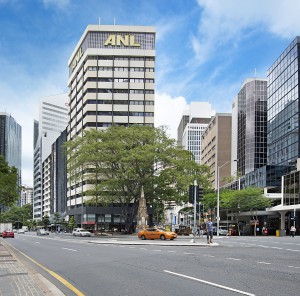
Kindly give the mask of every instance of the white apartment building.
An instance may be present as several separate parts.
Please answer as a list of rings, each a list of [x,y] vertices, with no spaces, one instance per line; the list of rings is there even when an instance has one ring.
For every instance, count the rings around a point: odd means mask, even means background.
[[[181,121],[178,128],[178,142],[187,150],[192,152],[195,158],[195,161],[199,164],[201,164],[201,150],[202,136],[212,117],[213,113],[210,103],[206,102],[191,102],[187,110],[184,111]]]
[[[50,175],[49,157],[51,153],[51,146],[64,130],[65,130],[68,123],[68,108],[67,106],[68,98],[67,94],[60,94],[47,97],[41,99],[39,107],[39,121],[34,120],[34,177],[33,200],[33,219],[40,220],[46,215],[50,216],[50,182],[49,177]]]
[[[21,195],[21,201],[20,206],[23,206],[27,204],[32,204],[33,192],[33,188],[31,187],[29,187],[25,185],[26,186],[22,186]]]
[[[73,52],[68,62],[69,70],[69,91],[70,123],[68,127],[68,141],[81,134],[85,130],[93,128],[98,129],[104,129],[112,125],[120,125],[129,126],[134,124],[154,126],[155,54],[155,31],[154,27],[136,26],[102,25],[89,25],[84,32]],[[90,197],[86,196],[82,197],[80,193],[86,191],[89,185],[84,183],[78,184],[68,184],[67,199],[68,214],[82,218],[82,202]],[[104,215],[100,213],[90,213],[87,222],[97,224],[97,214]],[[105,221],[109,222],[113,218],[107,217]]]

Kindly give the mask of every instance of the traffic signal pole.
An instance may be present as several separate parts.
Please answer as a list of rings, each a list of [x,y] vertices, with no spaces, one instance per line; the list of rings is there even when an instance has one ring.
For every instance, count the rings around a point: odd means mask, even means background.
[[[196,210],[197,194],[197,180],[194,180],[194,221],[193,234],[193,238],[192,242],[195,243],[196,227]]]

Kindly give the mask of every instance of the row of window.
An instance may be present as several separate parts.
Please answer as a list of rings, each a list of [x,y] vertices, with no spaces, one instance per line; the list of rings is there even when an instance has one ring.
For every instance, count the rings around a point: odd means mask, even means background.
[[[153,57],[133,57],[111,56],[88,56],[88,60],[122,60],[139,61],[153,61],[156,59]]]
[[[87,104],[106,104],[113,105],[111,104],[120,105],[154,105],[154,101],[150,101],[132,100],[88,100],[84,103],[84,107]]]
[[[154,68],[136,67],[116,67],[96,66],[89,66],[87,70],[90,71],[118,71],[135,72],[154,72]]]
[[[93,88],[89,88],[85,90],[84,94],[89,93],[118,93],[135,94],[154,94],[154,90],[138,89],[101,89]]]
[[[87,80],[87,81],[92,82],[118,82],[135,83],[154,83],[154,79],[150,79],[136,78],[112,78],[94,77],[89,77]]]
[[[88,115],[108,116],[129,116],[146,117],[154,117],[154,112],[137,112],[119,111],[89,111],[85,113],[85,116]]]

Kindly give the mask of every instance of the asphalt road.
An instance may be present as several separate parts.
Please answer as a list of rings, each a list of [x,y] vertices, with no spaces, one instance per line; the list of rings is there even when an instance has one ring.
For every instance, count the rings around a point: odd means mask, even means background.
[[[100,296],[117,296],[170,295],[174,296],[193,295],[209,296],[245,295],[300,296],[300,237],[221,237],[214,240],[220,245],[216,247],[204,246],[172,246],[172,242],[167,246],[139,245],[97,244],[91,243],[103,238],[84,238],[74,237],[63,234],[58,235],[52,234],[48,237],[38,237],[32,232],[24,235],[16,235],[14,239],[6,241],[41,265],[36,268],[63,291],[67,295],[77,295],[70,289],[77,288],[83,295]],[[123,236],[110,238],[110,242],[117,241],[137,241],[136,237]],[[69,286],[64,285],[52,276],[51,271],[69,282]],[[191,238],[178,238],[188,240]]]

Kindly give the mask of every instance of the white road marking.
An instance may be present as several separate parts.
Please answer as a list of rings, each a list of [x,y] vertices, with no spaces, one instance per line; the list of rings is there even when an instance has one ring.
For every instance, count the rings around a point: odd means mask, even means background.
[[[214,258],[216,256],[210,255],[202,255],[205,257],[209,257]]]
[[[255,294],[253,294],[243,291],[232,288],[207,281],[196,278],[181,274],[173,272],[166,270],[164,270],[164,272],[175,275],[181,277],[185,278],[199,282],[215,287],[222,289],[227,290],[241,294],[251,296],[255,296]]]
[[[189,255],[193,254],[195,253],[191,253],[185,252],[187,253],[183,253]]]
[[[291,249],[287,249],[285,250],[296,252],[300,252],[300,250]]]
[[[300,269],[300,267],[290,266],[287,267],[291,268]]]
[[[139,248],[142,250],[148,250],[145,248]]]
[[[256,263],[261,264],[270,265],[272,263],[264,262],[258,262]]]
[[[228,257],[230,258],[226,258],[226,259],[231,260],[240,261],[242,259],[234,258]]]
[[[130,248],[134,249],[136,247],[131,247],[133,246],[129,247]]]
[[[40,242],[35,242],[36,244],[40,244]]]
[[[66,248],[62,248],[62,249],[76,252],[78,250]]]
[[[152,250],[155,252],[161,252],[161,250]]]
[[[170,253],[176,253],[176,251],[167,251]]]

